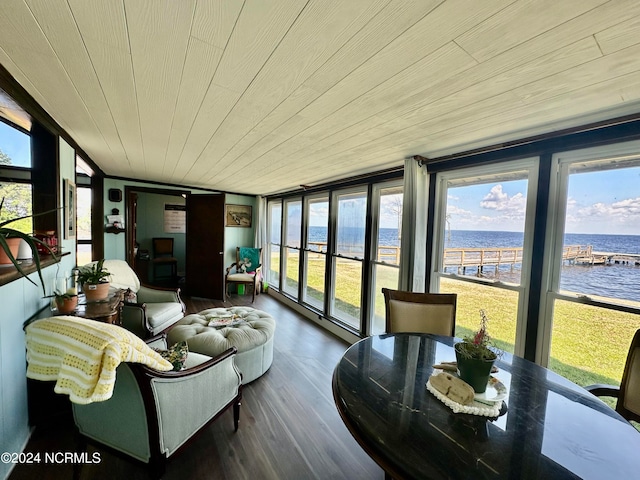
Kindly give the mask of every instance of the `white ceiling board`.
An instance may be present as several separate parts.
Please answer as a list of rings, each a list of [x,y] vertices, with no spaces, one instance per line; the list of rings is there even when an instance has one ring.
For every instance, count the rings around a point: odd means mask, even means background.
[[[222,50],[224,50],[237,21],[245,2],[224,0],[197,0],[191,33],[193,37],[198,39]]]
[[[131,50],[133,69],[136,80],[136,92],[138,100],[144,158],[134,160],[150,179],[160,180],[166,155],[171,126],[184,66],[195,4],[195,0],[185,0],[178,2],[171,0],[125,0],[125,5]]]
[[[452,153],[640,111],[640,3],[636,0],[360,0],[347,2],[335,0],[5,0],[0,3],[0,62],[106,174],[142,180],[252,194],[270,194],[403,164],[403,157],[419,154],[428,157]],[[248,171],[259,177],[248,185],[237,180]]]
[[[271,112],[284,100],[296,90],[298,86],[317,70],[380,10],[386,2],[381,0],[376,2],[345,2],[341,0],[324,1],[312,3],[304,10],[251,84],[226,121],[216,133],[203,153],[206,159],[213,150],[219,155],[227,153],[246,133]],[[221,158],[221,162],[211,165],[207,164],[202,173],[207,174],[219,164],[229,165],[233,159],[225,160]]]
[[[640,18],[634,18],[597,33],[595,37],[604,54],[609,54],[636,44],[640,41]]]
[[[116,163],[123,161],[124,157],[124,150],[120,141],[114,121],[109,111],[105,97],[101,94],[101,88],[95,71],[77,26],[65,0],[28,0],[27,4],[46,37],[81,99],[87,112],[92,118],[110,150]],[[49,22],[51,18],[55,18],[55,25],[63,27],[55,30]]]
[[[285,99],[254,128],[234,145],[224,156],[234,160],[246,153],[247,161],[269,150],[276,139],[280,138],[279,134],[269,135],[280,126],[285,131],[291,127],[287,120],[295,115],[356,68],[417,22],[443,0],[428,1],[422,0],[390,2],[368,22],[354,34],[352,38],[308,78],[290,95]],[[257,143],[268,134],[272,141]],[[286,135],[293,136],[296,131],[288,131]],[[248,150],[255,146],[255,150]]]
[[[456,40],[460,45],[479,61],[483,62],[496,55],[502,53],[574,18],[607,2],[609,0],[585,0],[581,2],[566,2],[554,0],[525,0],[516,2],[461,35]]]
[[[211,80],[218,66],[223,50],[194,37],[190,37],[185,64],[181,75],[182,79],[169,134],[169,143],[164,156],[164,164],[163,175],[173,175],[178,164],[178,160],[183,152],[184,145],[190,133],[195,119],[202,105],[210,85]]]

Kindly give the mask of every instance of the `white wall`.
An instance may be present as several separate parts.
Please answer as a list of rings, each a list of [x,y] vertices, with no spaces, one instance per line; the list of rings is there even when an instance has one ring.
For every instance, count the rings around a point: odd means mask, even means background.
[[[21,452],[29,439],[28,411],[26,377],[26,347],[23,323],[41,308],[50,304],[50,300],[44,297],[37,272],[28,276],[39,285],[35,286],[23,278],[0,287],[0,302],[2,306],[2,314],[0,318],[0,452]],[[62,252],[70,252],[57,264],[44,268],[43,273],[47,294],[52,293],[55,277],[71,271],[76,262],[75,243],[74,239],[62,240]],[[60,147],[61,177],[60,193],[62,190],[63,178],[75,179],[75,154],[72,148],[61,140]],[[7,478],[13,465],[0,462],[0,478]],[[62,199],[58,199],[58,205],[62,205]]]

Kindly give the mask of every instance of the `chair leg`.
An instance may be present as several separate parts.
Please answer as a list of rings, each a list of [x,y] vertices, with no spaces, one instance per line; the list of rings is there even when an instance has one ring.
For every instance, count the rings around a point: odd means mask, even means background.
[[[241,403],[241,399],[239,397],[236,402],[235,402],[233,406],[234,426],[234,431],[238,431],[239,421],[239,416]]]

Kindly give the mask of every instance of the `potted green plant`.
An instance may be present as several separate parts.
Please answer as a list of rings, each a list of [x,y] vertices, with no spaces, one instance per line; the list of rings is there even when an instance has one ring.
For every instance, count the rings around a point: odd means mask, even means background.
[[[67,314],[75,311],[78,301],[78,295],[70,292],[64,292],[56,291],[54,294],[55,301],[58,312],[62,314]]]
[[[31,250],[34,264],[39,277],[44,294],[45,292],[44,281],[42,275],[40,259],[38,254],[37,245],[42,245],[56,259],[56,256],[49,246],[43,242],[26,233],[6,226],[20,220],[34,216],[47,214],[56,211],[56,209],[34,215],[28,215],[7,220],[0,222],[0,264],[13,264],[17,270],[22,276],[35,285],[38,285],[26,275],[28,275],[22,268],[16,257],[21,241],[25,241]],[[4,203],[4,196],[0,202],[0,216]]]
[[[100,260],[79,268],[78,279],[78,283],[83,286],[83,290],[88,301],[92,301],[101,300],[107,298],[110,284],[108,278],[110,277],[110,273],[104,266],[104,259]]]
[[[484,310],[480,310],[481,320],[480,328],[472,335],[465,336],[461,342],[455,344],[454,348],[456,354],[457,366],[459,375],[462,380],[471,385],[476,393],[484,393],[486,389],[492,367],[495,361],[502,352],[495,347],[491,338],[487,332],[487,327],[488,319]]]

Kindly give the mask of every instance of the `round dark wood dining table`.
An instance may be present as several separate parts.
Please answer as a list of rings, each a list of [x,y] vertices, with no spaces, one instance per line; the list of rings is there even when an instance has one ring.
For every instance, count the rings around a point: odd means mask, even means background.
[[[506,353],[497,361],[498,372],[492,374],[506,386],[507,392],[500,414],[497,418],[455,413],[427,390],[426,383],[433,372],[433,364],[455,360],[454,338],[434,335],[398,333],[368,337],[352,345],[341,358],[333,373],[333,394],[338,411],[349,431],[368,454],[391,476],[398,479],[426,478],[443,479],[625,479],[640,478],[640,432],[607,405],[581,387],[553,372],[525,359]]]

